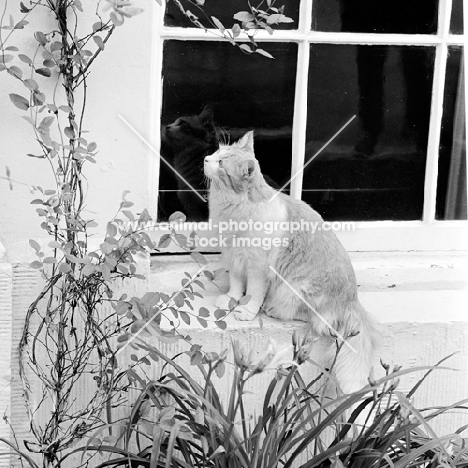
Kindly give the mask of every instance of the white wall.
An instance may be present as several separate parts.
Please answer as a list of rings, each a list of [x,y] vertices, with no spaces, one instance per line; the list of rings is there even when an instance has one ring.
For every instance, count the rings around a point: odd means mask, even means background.
[[[89,133],[86,138],[97,143],[99,152],[96,165],[90,164],[85,173],[89,188],[84,216],[99,222],[98,232],[103,232],[107,221],[116,214],[124,189],[131,192],[127,198],[135,203],[135,212],[149,205],[149,193],[148,164],[153,155],[131,132],[119,118],[120,113],[150,141],[152,130],[150,126],[152,114],[150,95],[153,5],[158,5],[152,0],[139,0],[139,5],[146,9],[144,13],[129,20],[120,28],[116,28],[103,53],[93,64],[88,80],[87,114],[84,124]],[[29,113],[16,108],[10,100],[9,93],[15,93],[28,98],[28,91],[22,83],[3,71],[0,76],[0,177],[6,177],[8,167],[12,181],[11,189],[8,180],[0,179],[0,413],[16,417],[21,411],[21,391],[15,370],[16,346],[11,339],[19,338],[22,327],[21,319],[37,293],[36,273],[27,266],[34,258],[33,250],[29,246],[29,238],[44,244],[50,241],[40,227],[40,219],[35,210],[37,206],[29,203],[39,195],[31,193],[30,186],[35,185],[54,190],[52,172],[46,160],[27,157],[26,153],[41,154],[31,126],[21,117]],[[35,31],[48,31],[53,28],[54,18],[44,10],[37,9],[28,16],[29,25],[23,30],[14,31],[5,46],[16,45],[20,52],[32,57],[38,44],[33,35]],[[50,98],[55,76],[44,78],[34,73],[33,77]],[[7,23],[10,13],[16,22],[20,20],[19,1],[9,0],[5,16]],[[97,2],[83,2],[88,26],[97,21],[91,12]],[[19,66],[25,75],[32,73],[27,65],[16,59],[9,64]],[[0,437],[12,438],[9,429],[2,421],[0,425]],[[24,420],[18,427],[20,439],[29,430]],[[0,467],[10,467],[8,457],[0,456]],[[3,41],[10,32],[2,30]],[[5,447],[1,446],[0,454],[5,453]],[[67,104],[64,100],[56,105]],[[11,390],[12,376],[14,391]],[[0,2],[3,11],[4,2]]]
[[[128,198],[135,202],[135,210],[148,206],[149,198],[148,164],[152,153],[125,125],[117,115],[122,114],[143,135],[151,141],[151,104],[150,100],[152,21],[152,5],[156,2],[147,0],[138,2],[147,10],[142,14],[127,20],[124,25],[116,29],[107,44],[105,50],[92,66],[88,81],[87,112],[84,127],[91,132],[85,138],[97,142],[99,152],[96,165],[89,164],[85,172],[90,188],[88,194],[85,215],[96,219],[102,227],[116,213],[123,190],[131,190]],[[0,176],[6,176],[6,167],[10,168],[11,178],[28,185],[38,185],[44,188],[53,188],[51,170],[45,160],[26,157],[26,153],[41,154],[30,125],[20,117],[28,113],[13,106],[8,95],[13,92],[27,97],[26,89],[22,84],[4,71],[0,75],[0,139]],[[11,191],[7,181],[0,178],[0,238],[7,250],[9,262],[29,261],[25,247],[30,238],[38,239],[44,237],[34,206],[28,203],[35,197],[25,185],[14,183]],[[32,56],[37,45],[36,40],[30,38],[34,31],[47,29],[51,24],[51,18],[42,11],[30,16],[30,25],[26,26],[25,31],[15,31],[6,45],[17,45],[21,52]],[[17,2],[9,1],[6,17],[13,13],[15,20],[20,18]],[[47,79],[35,74],[34,78],[41,85],[52,81],[54,77]],[[16,59],[14,63],[26,73],[29,67]],[[89,16],[89,24],[95,23],[95,17]]]

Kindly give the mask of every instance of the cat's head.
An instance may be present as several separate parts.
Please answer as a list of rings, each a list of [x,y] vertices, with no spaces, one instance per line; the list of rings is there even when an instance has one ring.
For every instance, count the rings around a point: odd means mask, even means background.
[[[191,116],[180,117],[173,122],[165,127],[165,141],[171,145],[175,150],[189,148],[195,145],[205,145],[215,150],[218,146],[215,128],[213,121],[213,112],[210,106],[205,106],[200,114]]]
[[[245,191],[251,186],[263,180],[258,162],[255,157],[254,150],[254,143],[253,130],[245,134],[240,140],[231,145],[221,145],[219,149],[215,153],[210,156],[205,157],[204,170],[205,174],[217,188],[227,190],[231,190],[237,193]]]

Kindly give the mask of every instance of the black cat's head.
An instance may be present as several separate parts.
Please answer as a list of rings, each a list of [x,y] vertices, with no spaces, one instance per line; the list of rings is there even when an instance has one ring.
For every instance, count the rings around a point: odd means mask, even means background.
[[[207,105],[203,109],[199,115],[180,117],[170,124],[165,127],[165,139],[175,150],[179,150],[196,146],[202,146],[209,150],[215,151],[218,146],[216,131],[213,121],[213,111],[211,107]]]

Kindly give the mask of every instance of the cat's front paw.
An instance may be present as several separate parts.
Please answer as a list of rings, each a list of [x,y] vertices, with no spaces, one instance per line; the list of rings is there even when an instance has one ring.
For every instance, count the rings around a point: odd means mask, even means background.
[[[234,311],[234,316],[237,320],[244,321],[249,321],[254,319],[258,313],[260,309],[260,305],[258,306],[253,305],[255,304],[249,304],[249,303],[245,305],[238,305]]]

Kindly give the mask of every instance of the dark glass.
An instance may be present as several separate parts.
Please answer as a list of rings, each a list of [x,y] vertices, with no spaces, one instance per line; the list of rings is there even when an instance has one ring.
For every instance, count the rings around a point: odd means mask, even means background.
[[[308,165],[304,172],[303,199],[309,203],[327,220],[416,220],[422,217],[424,182],[435,49],[430,47],[343,45],[313,44],[311,50],[308,90],[308,117],[305,163],[354,115],[358,116],[329,146]]]
[[[467,219],[467,199],[466,195],[467,187],[466,153],[465,96],[462,59],[464,49],[460,47],[450,47],[448,56],[444,96],[444,108],[440,138],[436,214],[436,219],[442,220]]]
[[[241,11],[250,11],[248,0],[225,1],[219,0],[208,0],[203,7],[198,7],[188,0],[180,0],[180,3],[186,11],[188,10],[197,17],[200,22],[206,27],[211,28],[209,19],[213,16],[220,20],[226,28],[232,28],[233,24],[238,23],[232,16]],[[166,26],[185,27],[194,27],[194,25],[180,10],[174,1],[168,1],[167,3],[164,21]],[[283,2],[277,6],[279,7],[285,4],[284,15],[292,19],[293,23],[280,23],[272,27],[275,29],[297,29],[299,16],[299,0],[288,0],[287,2]],[[253,7],[260,6],[260,9],[266,10],[266,4],[260,1],[249,2]]]
[[[167,136],[167,125],[173,123],[180,117],[198,115],[206,104],[212,107],[217,134],[224,133],[229,140],[234,141],[252,128],[255,132],[255,152],[263,173],[271,184],[280,187],[289,180],[291,173],[292,132],[297,56],[297,43],[277,43],[261,44],[262,48],[274,56],[273,60],[257,54],[245,55],[237,48],[226,42],[175,41],[165,41],[163,61],[162,156],[175,165],[180,161],[180,152],[174,148]],[[190,198],[189,202],[181,201],[182,193],[173,171],[162,162],[160,181],[160,220],[166,219],[174,211],[180,210],[194,220],[207,217],[207,206],[186,186]],[[184,169],[191,184],[206,195],[206,188],[203,182],[203,154],[192,154],[190,149],[183,147],[197,163]],[[212,148],[205,151],[213,152]]]
[[[452,7],[452,11],[450,25],[450,34],[463,34],[464,30],[463,23],[463,0],[453,0]]]
[[[338,32],[383,33],[418,34],[437,34],[438,0],[314,0],[312,16],[312,29],[317,31]]]

